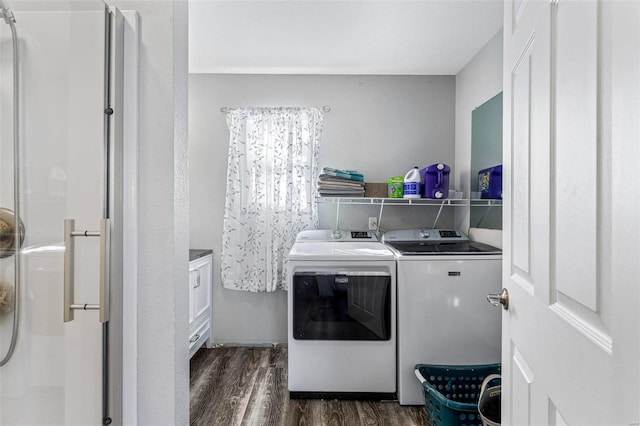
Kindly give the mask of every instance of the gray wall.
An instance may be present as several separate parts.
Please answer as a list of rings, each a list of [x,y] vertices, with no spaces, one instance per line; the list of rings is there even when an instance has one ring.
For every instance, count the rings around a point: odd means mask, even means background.
[[[503,122],[503,97],[501,92],[472,111],[472,140],[470,178],[470,191],[479,191],[479,184],[477,178],[479,171],[491,167],[502,164]],[[494,206],[486,207],[475,206],[470,209],[470,226],[475,227],[502,230],[502,209]]]
[[[447,76],[216,75],[191,74],[189,84],[190,248],[210,248],[214,251],[213,334],[215,343],[283,343],[287,341],[286,292],[266,293],[252,293],[223,289],[221,285],[219,263],[221,247],[229,133],[220,106],[331,106],[331,112],[325,114],[319,165],[360,170],[368,182],[385,182],[392,176],[403,175],[414,165],[421,167],[437,162],[453,165],[454,149],[455,77]],[[432,226],[437,209],[433,207],[385,207],[382,223],[382,229],[410,228],[420,226]],[[366,229],[368,216],[378,216],[378,208],[342,206],[340,228]],[[320,205],[321,227],[333,228],[335,224],[335,205]],[[452,226],[452,211],[447,211],[437,226]]]
[[[464,198],[469,198],[470,184],[472,124],[472,111],[476,108],[502,91],[502,72],[503,38],[501,29],[483,48],[456,76],[455,125],[455,175],[456,185],[464,192]],[[469,213],[461,209],[456,212],[456,227],[465,230],[469,230]]]

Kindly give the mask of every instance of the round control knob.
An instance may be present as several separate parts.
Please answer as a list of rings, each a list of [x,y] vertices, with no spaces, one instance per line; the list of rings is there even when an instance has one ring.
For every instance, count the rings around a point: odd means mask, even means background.
[[[338,230],[334,230],[332,233],[332,238],[335,239],[340,239],[342,236],[341,232]]]
[[[430,234],[428,229],[421,229],[420,232],[420,236],[423,238],[427,238],[431,235]]]

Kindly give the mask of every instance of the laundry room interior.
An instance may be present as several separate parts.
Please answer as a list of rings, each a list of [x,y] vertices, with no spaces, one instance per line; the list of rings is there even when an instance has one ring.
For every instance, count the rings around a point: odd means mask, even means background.
[[[381,55],[376,62],[355,56],[349,61],[341,60],[359,46],[338,46],[332,43],[339,37],[317,33],[313,42],[290,47],[289,56],[277,47],[270,57],[247,59],[259,49],[251,45],[246,53],[216,48],[204,40],[234,40],[232,25],[238,14],[270,43],[285,42],[278,37],[292,37],[297,28],[280,30],[280,20],[271,26],[258,18],[261,14],[273,17],[280,8],[266,1],[255,10],[226,4],[214,10],[198,4],[191,8],[190,35],[199,34],[197,41],[190,40],[189,115],[190,247],[213,250],[211,342],[206,347],[250,347],[289,346],[289,390],[292,395],[330,399],[339,395],[352,399],[367,398],[379,390],[383,399],[396,399],[396,314],[394,305],[391,337],[393,361],[370,366],[368,373],[357,370],[367,353],[389,351],[373,345],[347,349],[353,359],[360,360],[350,367],[339,347],[327,348],[327,355],[302,343],[296,359],[291,333],[315,333],[298,330],[287,310],[294,304],[289,291],[241,291],[225,287],[221,261],[226,242],[224,232],[230,163],[230,110],[242,107],[314,107],[322,113],[322,129],[318,152],[318,168],[312,178],[318,230],[369,232],[380,241],[387,231],[433,228],[459,231],[465,239],[471,230],[473,239],[495,246],[491,291],[500,292],[501,200],[482,200],[478,190],[478,170],[502,164],[502,8],[502,4],[491,1],[474,10],[485,18],[469,31],[476,36],[458,49],[466,53],[446,57],[455,42],[448,40],[439,63],[408,47],[404,53],[421,57],[422,68],[411,61],[395,63]],[[393,177],[402,176],[415,166],[420,169],[439,164],[447,166],[449,194],[440,199],[391,199],[387,182]],[[388,2],[367,3],[366,9],[351,2],[344,13],[377,15],[373,22],[384,27],[383,33],[402,33],[401,26],[421,25],[408,15],[427,11],[404,1],[398,9]],[[367,185],[367,193],[358,197],[318,196],[315,180],[324,168],[356,171]],[[475,364],[499,363],[500,310],[488,304],[480,286],[473,293],[479,307],[491,317],[483,326],[494,327],[491,338],[479,331],[477,338],[480,346],[492,341],[491,356],[475,356]],[[343,360],[343,366],[336,375],[345,375],[347,371],[365,375],[374,370],[388,370],[392,389],[374,382],[357,388],[340,387],[327,366],[313,363],[322,358],[330,364]],[[415,394],[403,397],[403,404],[424,405],[418,380],[413,375],[413,365],[430,360],[411,360],[409,385]],[[377,40],[376,28],[366,25],[354,40],[374,45]],[[309,10],[299,6],[286,11],[287,16],[309,21]],[[315,370],[320,376],[296,378],[291,376],[294,361],[300,369]],[[332,23],[325,16],[311,27],[346,25],[341,18]],[[483,115],[475,112],[493,99],[498,108]],[[455,18],[462,22],[475,21],[468,10]],[[470,323],[485,317],[471,309],[467,313]],[[466,296],[451,292],[447,297],[463,302]],[[304,58],[318,54],[322,59],[305,63]],[[231,13],[224,18],[211,16],[214,11]],[[251,37],[245,35],[237,42],[243,47]],[[390,301],[401,309],[394,290]],[[341,27],[338,31],[352,33],[357,29]],[[323,335],[324,343],[340,337]],[[220,24],[204,26],[208,19]],[[463,274],[476,275],[475,271],[467,270]],[[298,65],[295,53],[303,58]],[[315,383],[307,388],[305,380]]]
[[[376,75],[377,70],[351,75],[332,75],[310,70],[305,74],[259,74],[269,69],[243,70],[244,74],[206,73],[206,66],[215,67],[215,61],[194,68],[193,62],[203,63],[204,59],[192,59],[189,80],[189,123],[190,245],[194,248],[209,248],[213,250],[213,341],[224,344],[261,344],[286,343],[286,292],[258,293],[225,290],[220,283],[220,263],[229,139],[229,131],[221,108],[239,106],[329,106],[331,110],[325,113],[319,157],[319,166],[358,170],[363,173],[366,182],[387,182],[390,177],[403,175],[414,166],[422,168],[434,163],[444,163],[451,167],[450,187],[462,192],[465,199],[469,198],[471,182],[471,121],[472,111],[502,91],[502,4],[491,4],[491,12],[496,18],[488,22],[483,34],[486,40],[453,75]],[[439,206],[385,206],[380,224],[382,230],[433,227]],[[379,217],[380,205],[341,205],[339,223],[341,229],[368,230],[368,217]],[[461,207],[444,207],[436,226],[440,228],[453,228],[468,232],[470,206]],[[336,204],[319,202],[320,228],[333,229],[336,224]],[[502,237],[490,235],[488,243],[499,244]],[[191,43],[191,56],[199,46]],[[192,28],[199,23],[191,21]]]

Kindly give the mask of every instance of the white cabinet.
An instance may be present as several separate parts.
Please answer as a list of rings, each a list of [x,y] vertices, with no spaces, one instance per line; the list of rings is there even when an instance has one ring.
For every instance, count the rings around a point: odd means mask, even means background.
[[[208,349],[211,347],[211,336],[212,312],[211,308],[212,282],[212,254],[206,254],[189,262],[189,348],[190,358],[204,343]]]

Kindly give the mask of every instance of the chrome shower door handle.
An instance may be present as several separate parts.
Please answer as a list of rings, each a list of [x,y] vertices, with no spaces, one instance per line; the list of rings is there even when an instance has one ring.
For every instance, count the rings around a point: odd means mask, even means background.
[[[109,219],[102,219],[100,225],[100,280],[99,321],[104,323],[109,321],[110,311],[110,299],[109,295],[110,291],[110,232]]]
[[[65,243],[64,266],[64,304],[63,308],[64,316],[64,322],[68,322],[74,320],[74,310],[99,310],[99,321],[103,323],[109,321],[109,295],[110,279],[109,275],[110,259],[110,234],[109,219],[101,219],[100,231],[75,231],[75,221],[67,218],[64,222]],[[74,237],[100,237],[100,273],[99,288],[100,286],[99,304],[76,304],[74,301],[74,290],[75,282],[74,278],[75,256],[75,246]]]
[[[503,309],[506,310],[508,309],[509,301],[509,295],[507,289],[503,288],[501,294],[487,294],[487,301],[494,306],[502,305]]]
[[[74,240],[71,234],[72,234],[76,222],[72,219],[66,219],[64,222],[64,244],[65,248],[64,255],[64,295],[63,302],[64,322],[68,322],[74,320],[74,313],[71,308],[74,298],[74,272],[75,258],[74,254],[75,248]]]

